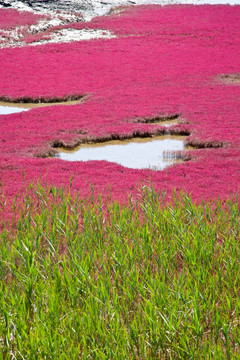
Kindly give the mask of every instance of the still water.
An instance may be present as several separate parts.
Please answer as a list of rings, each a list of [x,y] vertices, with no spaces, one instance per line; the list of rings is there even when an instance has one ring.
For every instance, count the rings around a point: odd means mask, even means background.
[[[47,102],[31,103],[18,103],[6,102],[0,101],[0,115],[4,115],[14,113],[25,111],[26,111],[33,108],[44,107],[48,106],[67,105],[74,105],[82,103],[85,99],[83,96],[81,99],[68,101],[55,102],[51,102],[45,103]]]
[[[184,150],[184,137],[180,136],[158,136],[160,137],[148,138],[138,138],[122,141],[111,141],[102,143],[82,145],[78,148],[72,151],[69,151],[65,149],[59,149],[58,157],[63,160],[70,161],[105,160],[110,162],[117,163],[128,168],[141,169],[149,168],[157,170],[161,170],[174,163],[181,161],[173,154],[175,152]],[[8,106],[0,104],[0,115],[5,115],[29,110],[29,109],[32,104],[19,104]],[[161,123],[164,126],[171,126],[176,122],[170,121]],[[33,104],[35,105],[40,106],[43,104]],[[69,102],[64,104],[68,106]]]
[[[9,114],[16,113],[28,110],[29,109],[19,107],[7,106],[1,106],[0,104],[0,115],[5,115]]]
[[[83,145],[73,151],[68,151],[61,148],[59,151],[58,157],[63,160],[72,161],[106,160],[107,161],[117,163],[127,168],[140,169],[150,168],[152,169],[161,170],[174,163],[181,161],[173,154],[175,152],[184,150],[184,141],[185,137],[181,136],[159,136],[152,138],[137,138],[126,141],[111,141],[103,143]]]

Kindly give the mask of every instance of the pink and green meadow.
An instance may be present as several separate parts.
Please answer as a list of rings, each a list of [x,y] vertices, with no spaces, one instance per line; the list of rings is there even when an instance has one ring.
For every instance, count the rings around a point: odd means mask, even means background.
[[[26,111],[0,116],[0,303],[0,359],[240,359],[239,313],[240,309],[239,248],[240,128],[240,6],[218,5],[179,5],[165,6],[149,5],[120,8],[106,16],[94,18],[88,22],[68,20],[57,26],[30,27],[49,22],[51,16],[0,8],[0,105],[34,104]],[[185,150],[178,154],[182,161],[162,170],[128,168],[109,161],[63,161],[58,156],[60,149],[73,150],[82,145],[139,138],[166,136],[184,136]],[[66,42],[54,42],[54,35],[93,33],[99,30],[99,38]],[[174,120],[171,126],[164,126],[165,120]]]

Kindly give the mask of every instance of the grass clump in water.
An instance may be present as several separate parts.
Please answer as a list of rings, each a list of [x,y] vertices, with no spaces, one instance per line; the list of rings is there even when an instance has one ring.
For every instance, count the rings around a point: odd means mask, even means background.
[[[11,225],[2,222],[0,254],[0,341],[2,352],[1,359],[239,359],[240,332],[239,319],[240,305],[239,292],[240,288],[239,213],[239,202],[194,204],[188,196],[182,196],[171,205],[161,206],[161,196],[149,188],[144,187],[138,201],[134,205],[130,198],[128,205],[120,205],[114,201],[103,202],[101,198],[84,200],[53,187],[44,188],[40,185],[36,188],[31,187],[21,208],[14,207]]]

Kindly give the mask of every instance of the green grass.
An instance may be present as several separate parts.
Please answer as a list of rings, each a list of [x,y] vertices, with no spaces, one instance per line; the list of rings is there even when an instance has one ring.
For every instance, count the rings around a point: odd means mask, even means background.
[[[215,359],[240,359],[240,328],[239,324],[240,302],[240,292],[239,205],[237,201],[219,202],[195,205],[187,195],[174,200],[172,205],[162,206],[161,197],[150,188],[144,187],[136,202],[130,199],[128,204],[122,206],[111,201],[103,202],[100,197],[84,200],[56,188],[39,187],[30,187],[23,203],[13,205],[11,220],[0,223],[1,244],[0,249],[0,331],[1,359]],[[5,204],[2,199],[2,217]]]

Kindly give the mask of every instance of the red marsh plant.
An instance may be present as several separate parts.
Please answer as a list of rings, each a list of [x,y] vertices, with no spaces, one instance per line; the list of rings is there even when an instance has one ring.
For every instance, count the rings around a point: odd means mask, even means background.
[[[125,12],[95,19],[87,23],[68,24],[68,28],[98,28],[112,31],[117,37],[87,41],[0,50],[0,98],[15,101],[19,99],[35,100],[40,99],[65,99],[69,96],[89,95],[85,102],[72,106],[61,106],[33,109],[23,113],[0,116],[0,179],[11,196],[18,192],[22,185],[22,171],[27,175],[27,181],[31,182],[41,176],[49,182],[60,186],[66,184],[70,176],[74,175],[73,189],[89,193],[86,184],[93,183],[95,188],[104,192],[109,185],[118,198],[126,197],[134,189],[137,182],[151,178],[157,187],[163,190],[182,189],[192,193],[193,198],[227,197],[239,191],[240,176],[238,171],[240,156],[239,150],[240,140],[239,116],[240,108],[239,95],[240,89],[238,84],[219,81],[221,74],[239,74],[239,62],[240,6],[148,6],[127,8]],[[196,149],[190,153],[191,161],[177,165],[161,172],[126,169],[118,165],[105,162],[71,163],[45,158],[55,153],[58,146],[73,147],[82,143],[129,138],[139,136],[153,136],[167,133],[187,135],[186,143]],[[148,119],[163,119],[179,114],[179,124],[166,128]]]
[[[0,28],[3,30],[10,30],[16,28],[20,26],[29,26],[37,23],[40,19],[44,19],[46,17],[43,15],[35,14],[31,12],[25,11],[20,11],[20,12],[14,9],[0,9]]]

